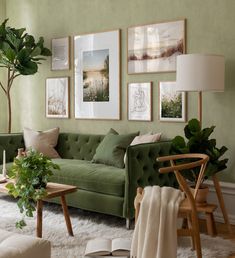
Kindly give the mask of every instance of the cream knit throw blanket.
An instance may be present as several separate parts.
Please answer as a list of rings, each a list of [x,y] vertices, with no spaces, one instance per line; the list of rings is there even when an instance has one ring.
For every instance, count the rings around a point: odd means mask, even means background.
[[[140,211],[138,219],[133,235],[131,250],[131,258],[173,258],[177,257],[177,218],[179,206],[180,202],[184,199],[184,194],[179,190],[169,187],[149,186],[144,189],[144,196],[140,207]]]

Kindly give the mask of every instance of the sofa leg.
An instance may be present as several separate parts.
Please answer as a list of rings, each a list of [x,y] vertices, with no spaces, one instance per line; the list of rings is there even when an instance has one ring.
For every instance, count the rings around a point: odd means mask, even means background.
[[[126,218],[126,229],[128,229],[129,231],[130,227],[130,219],[128,218]]]

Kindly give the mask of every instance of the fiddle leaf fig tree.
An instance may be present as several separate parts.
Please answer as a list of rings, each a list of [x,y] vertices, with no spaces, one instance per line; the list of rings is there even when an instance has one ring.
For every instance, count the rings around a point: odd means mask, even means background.
[[[11,131],[11,119],[12,115],[11,104],[11,89],[15,78],[21,75],[32,75],[38,72],[38,66],[41,62],[47,56],[51,56],[51,52],[48,48],[44,47],[44,40],[41,36],[37,42],[36,42],[34,37],[25,32],[25,28],[16,29],[11,27],[6,26],[8,19],[6,19],[0,26],[0,68],[6,69],[7,73],[7,78],[5,83],[0,80],[0,87],[3,91],[7,98],[8,108],[8,133],[12,132]]]
[[[216,139],[211,139],[210,137],[216,127],[214,126],[202,129],[200,124],[197,119],[191,119],[185,127],[184,130],[185,137],[187,140],[186,142],[183,136],[176,136],[172,141],[172,151],[171,149],[172,154],[198,153],[206,154],[210,157],[205,173],[205,179],[227,168],[228,158],[222,159],[222,157],[227,150],[227,147],[223,146],[220,148],[216,147]],[[196,183],[200,170],[198,169],[193,169],[195,170],[185,171],[184,176],[189,180]]]

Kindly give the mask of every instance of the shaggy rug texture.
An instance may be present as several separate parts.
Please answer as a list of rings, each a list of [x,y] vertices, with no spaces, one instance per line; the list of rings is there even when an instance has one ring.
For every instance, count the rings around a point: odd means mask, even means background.
[[[70,208],[69,210],[73,227],[74,237],[69,237],[60,205],[46,203],[44,207],[43,216],[43,238],[48,239],[52,244],[52,258],[78,258],[83,257],[84,252],[87,241],[93,238],[99,237],[108,238],[113,238],[120,237],[131,238],[134,230],[125,230],[125,219],[120,219],[115,217],[82,211],[78,209]],[[0,222],[1,228],[9,231],[34,236],[35,232],[36,219],[34,218],[26,219],[27,226],[22,230],[15,229],[15,224],[16,220],[21,218],[15,200],[13,200],[8,196],[4,195],[0,195]],[[201,239],[204,258],[227,258],[230,253],[235,251],[235,245],[231,241],[218,238],[212,238],[205,235],[201,235]],[[195,252],[191,251],[190,241],[186,238],[180,238],[177,257],[182,258],[191,258],[196,257]]]

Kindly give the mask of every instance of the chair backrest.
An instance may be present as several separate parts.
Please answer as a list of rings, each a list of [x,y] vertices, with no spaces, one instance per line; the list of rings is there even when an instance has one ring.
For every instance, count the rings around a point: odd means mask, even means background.
[[[209,160],[209,156],[205,154],[195,153],[191,154],[184,154],[174,155],[159,157],[158,156],[157,161],[162,162],[170,161],[171,166],[167,167],[160,168],[159,171],[161,173],[165,173],[174,172],[177,180],[181,189],[185,192],[187,198],[189,199],[191,205],[191,207],[194,202],[198,192],[198,190],[203,180],[206,167],[207,163]],[[200,166],[200,170],[199,175],[196,182],[194,194],[192,195],[191,191],[185,178],[181,173],[182,170],[192,169]],[[178,164],[177,166],[174,161],[180,161],[181,159],[183,163]],[[196,159],[196,161],[192,161],[192,159]]]

